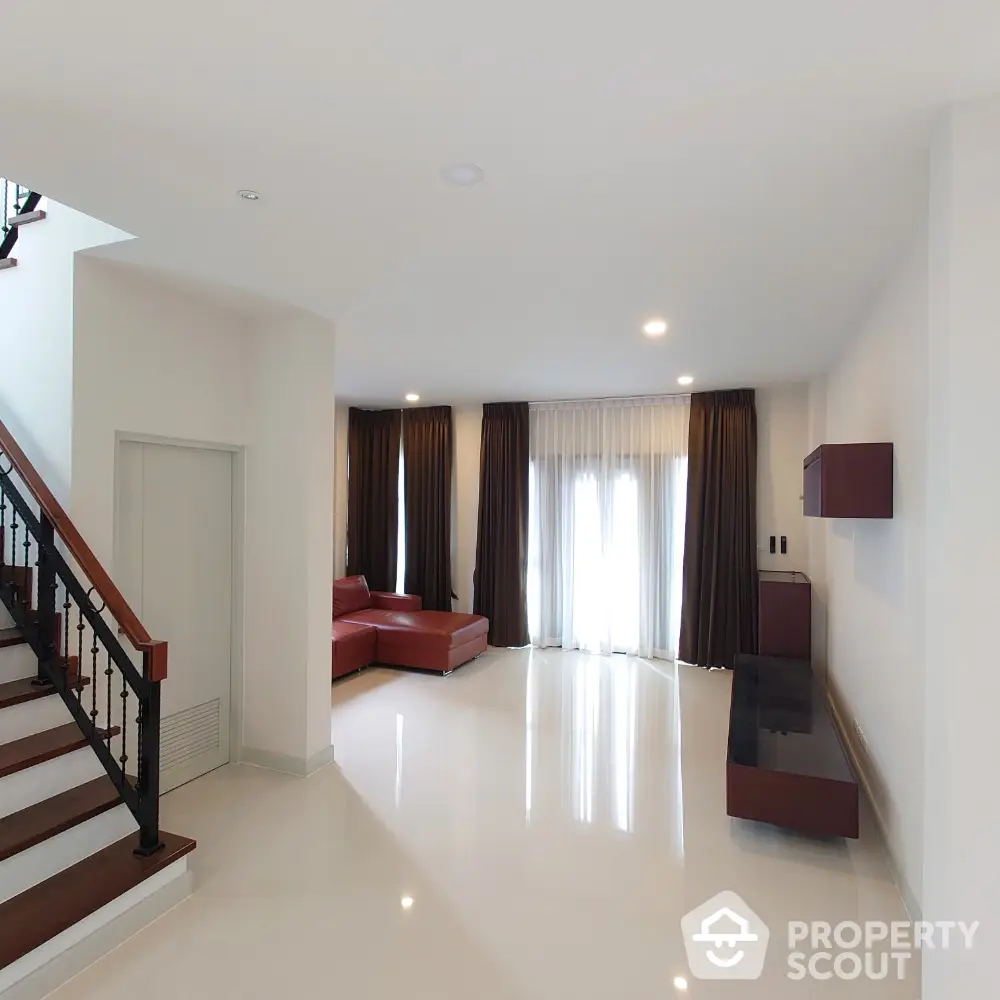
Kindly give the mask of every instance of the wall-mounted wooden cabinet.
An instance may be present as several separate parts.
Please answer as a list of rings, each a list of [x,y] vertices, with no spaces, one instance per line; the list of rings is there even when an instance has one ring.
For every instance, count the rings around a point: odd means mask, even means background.
[[[804,460],[803,513],[807,516],[833,518],[893,518],[893,445],[889,443],[823,444]]]

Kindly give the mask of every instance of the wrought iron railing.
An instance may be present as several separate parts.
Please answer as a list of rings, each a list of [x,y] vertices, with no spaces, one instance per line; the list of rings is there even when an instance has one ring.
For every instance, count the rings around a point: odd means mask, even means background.
[[[159,828],[160,683],[166,677],[166,643],[152,640],[5,426],[0,421],[0,598],[38,659],[37,684],[54,686],[140,826],[139,854],[152,854],[161,847]],[[134,650],[129,653],[118,636],[127,640]]]
[[[3,214],[2,237],[0,241],[0,260],[8,258],[18,238],[18,226],[13,223],[15,217],[35,210],[41,198],[40,194],[14,182],[2,178],[3,196]]]

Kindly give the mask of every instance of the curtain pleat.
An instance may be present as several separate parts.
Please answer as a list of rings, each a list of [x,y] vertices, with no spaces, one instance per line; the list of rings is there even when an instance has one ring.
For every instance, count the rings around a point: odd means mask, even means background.
[[[363,574],[372,590],[391,591],[395,589],[397,548],[398,485],[401,415],[399,410],[366,410],[352,407],[349,412],[348,451],[348,518],[347,575]]]
[[[453,440],[451,407],[410,408],[402,413],[405,526],[405,592],[421,596],[425,610],[451,611],[453,594],[451,584],[451,528]]]
[[[532,644],[670,658],[676,655],[679,624],[688,423],[687,397],[657,397],[530,405],[530,515],[528,589],[529,631]]]
[[[526,589],[529,487],[529,410],[527,402],[484,404],[481,441],[479,507],[473,611],[490,619],[489,642],[495,646],[522,646],[528,644]]]
[[[756,652],[758,620],[757,599],[757,421],[753,389],[692,394],[691,402],[687,510],[683,582],[683,603],[680,639],[680,659],[697,665],[732,667],[735,654]]]

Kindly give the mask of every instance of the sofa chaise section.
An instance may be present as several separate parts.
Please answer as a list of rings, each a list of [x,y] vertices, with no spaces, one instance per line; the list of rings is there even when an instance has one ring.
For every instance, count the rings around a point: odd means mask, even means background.
[[[370,591],[363,575],[338,579],[334,581],[333,634],[333,677],[337,678],[374,662],[381,664],[447,673],[484,652],[487,646],[488,619],[482,616],[438,611],[422,611],[421,597]]]
[[[373,608],[348,614],[345,620],[355,624],[374,627],[377,631],[375,661],[381,664],[414,668],[442,672],[448,672],[476,657],[487,649],[488,618],[481,616],[458,613],[431,611],[406,612]]]

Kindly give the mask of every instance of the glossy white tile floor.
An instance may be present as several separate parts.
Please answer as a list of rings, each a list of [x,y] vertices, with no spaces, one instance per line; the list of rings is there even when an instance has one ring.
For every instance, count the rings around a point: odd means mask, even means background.
[[[688,975],[678,919],[722,889],[737,890],[774,929],[793,919],[906,919],[867,817],[861,842],[816,842],[725,817],[724,769],[730,676],[653,661],[549,651],[491,652],[448,678],[374,670],[333,686],[335,763],[305,781],[249,767],[226,767],[165,797],[165,826],[200,840],[194,860],[197,894],[54,994],[61,1000],[90,997],[112,1000],[199,998],[427,998],[431,1000],[639,1000],[677,996],[673,978]],[[920,995],[915,968],[909,980],[792,982],[786,978],[784,930],[775,934],[763,980],[743,983],[690,982],[684,996],[704,998],[868,997],[913,1000]]]

